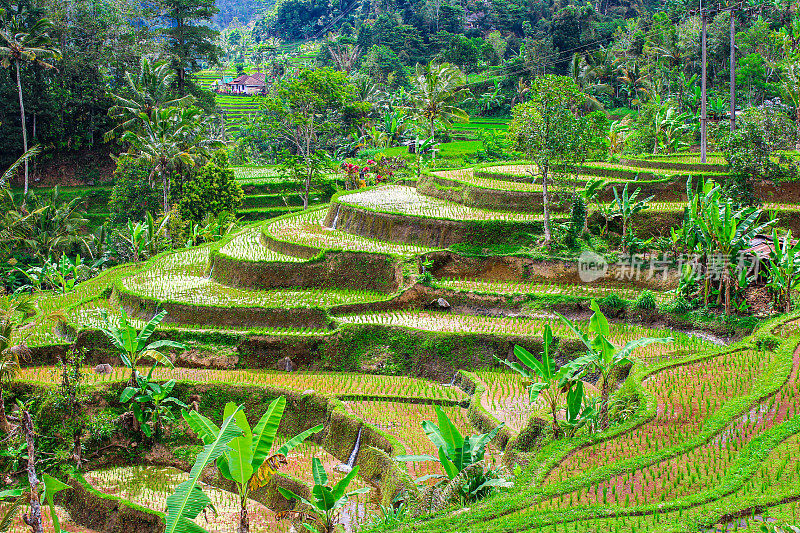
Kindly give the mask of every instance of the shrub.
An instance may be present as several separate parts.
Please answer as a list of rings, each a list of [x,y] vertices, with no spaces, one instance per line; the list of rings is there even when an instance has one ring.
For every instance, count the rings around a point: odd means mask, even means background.
[[[571,212],[570,222],[567,235],[566,243],[570,246],[575,246],[578,238],[583,230],[586,221],[587,211],[586,204],[582,196],[579,195],[575,197],[572,207]]]
[[[209,214],[216,216],[223,212],[234,212],[240,207],[243,197],[243,192],[239,183],[235,181],[233,170],[229,167],[226,153],[221,150],[216,152],[210,161],[196,172],[192,178],[184,185],[181,196],[177,203],[177,208],[183,220],[191,220],[195,222],[200,222]]]
[[[655,297],[652,292],[648,290],[644,290],[634,302],[634,308],[640,310],[655,310],[657,307],[657,303]]]
[[[673,301],[668,304],[664,305],[663,310],[664,312],[674,314],[684,314],[688,312],[693,309],[692,304],[683,297],[679,297]]]
[[[144,219],[146,212],[156,213],[161,211],[162,205],[160,187],[150,187],[149,179],[150,171],[149,165],[142,161],[134,159],[127,155],[121,155],[116,162],[116,168],[113,174],[113,178],[115,182],[108,205],[112,224],[117,225],[125,224],[129,220],[140,221]]]
[[[626,308],[628,306],[628,302],[617,295],[613,293],[605,297],[597,300],[598,305],[602,308],[606,308],[613,309],[617,310]]]

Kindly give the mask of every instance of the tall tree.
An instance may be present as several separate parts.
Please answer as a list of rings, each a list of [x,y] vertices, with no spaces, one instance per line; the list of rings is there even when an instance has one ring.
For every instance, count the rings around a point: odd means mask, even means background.
[[[28,152],[27,132],[20,67],[21,63],[33,63],[48,69],[54,69],[53,65],[43,60],[48,59],[60,59],[60,52],[53,46],[48,32],[53,25],[47,18],[41,18],[29,27],[25,25],[20,15],[14,15],[7,19],[5,10],[0,9],[0,19],[2,26],[0,30],[0,54],[3,68],[14,67],[15,71],[19,101],[24,154]],[[28,162],[25,158],[24,169],[24,192],[27,196],[29,182]]]
[[[128,130],[123,134],[122,141],[130,144],[130,152],[133,157],[147,162],[152,170],[151,177],[158,175],[162,178],[164,210],[165,214],[170,212],[169,191],[171,182],[181,171],[202,163],[210,157],[211,150],[221,147],[221,143],[209,135],[209,123],[201,118],[201,111],[195,107],[181,108],[174,106],[155,110],[150,118],[144,113],[140,113],[139,118],[142,124],[142,131]]]
[[[550,186],[554,174],[571,172],[586,150],[587,134],[593,130],[587,126],[587,118],[577,115],[577,108],[586,101],[572,77],[547,75],[534,80],[529,102],[515,106],[513,110],[513,118],[509,128],[509,136],[517,147],[531,158],[534,180],[537,174],[541,176],[544,216],[544,240],[547,245],[551,240],[550,213],[551,195]]]
[[[166,24],[162,32],[166,39],[166,48],[172,59],[172,66],[176,73],[178,90],[180,95],[186,95],[186,74],[199,70],[201,61],[214,64],[218,59],[219,49],[214,42],[219,33],[206,25],[218,11],[215,5],[215,0],[162,0],[160,4],[162,16]]]
[[[144,114],[151,120],[155,111],[161,108],[172,107],[180,107],[193,103],[194,98],[190,95],[174,99],[172,92],[175,75],[169,71],[169,66],[165,63],[151,64],[147,58],[142,58],[138,73],[125,72],[125,89],[127,94],[108,93],[114,101],[114,106],[110,108],[108,112],[109,116],[119,121],[115,127],[105,134],[105,139],[109,140],[118,134],[128,130],[140,131],[143,125],[139,115]]]
[[[328,68],[313,70],[302,70],[298,75],[285,78],[275,86],[271,95],[263,105],[262,130],[265,135],[289,143],[304,163],[306,171],[304,178],[304,208],[308,208],[308,198],[316,160],[328,141],[337,135],[349,133],[369,109],[369,104],[358,99],[358,92],[345,73]]]
[[[465,87],[466,77],[458,68],[448,63],[439,64],[431,62],[426,65],[418,64],[412,80],[412,104],[411,111],[425,124],[432,139],[435,137],[435,127],[437,123],[448,126],[453,122],[467,122],[469,118],[467,113],[462,109],[458,107],[469,95],[469,90]]]

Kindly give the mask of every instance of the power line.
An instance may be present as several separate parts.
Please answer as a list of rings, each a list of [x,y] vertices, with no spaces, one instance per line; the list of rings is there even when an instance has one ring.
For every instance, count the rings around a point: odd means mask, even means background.
[[[586,54],[602,50],[602,46],[594,48],[586,48],[593,44],[606,42],[615,38],[612,34],[611,36],[593,41],[580,46],[569,49],[559,51],[541,58],[541,62],[537,63],[535,67],[544,69],[558,64],[570,58],[559,57],[570,52],[582,52]],[[498,75],[479,81],[466,83],[462,87],[467,88],[471,86],[482,85],[492,81],[499,80],[518,74],[530,72],[530,68],[524,67],[519,69],[506,72],[502,75]],[[643,33],[648,38],[657,35],[663,35],[668,28],[652,28]],[[681,15],[675,17],[675,20],[669,19],[662,22],[676,22],[681,19]]]

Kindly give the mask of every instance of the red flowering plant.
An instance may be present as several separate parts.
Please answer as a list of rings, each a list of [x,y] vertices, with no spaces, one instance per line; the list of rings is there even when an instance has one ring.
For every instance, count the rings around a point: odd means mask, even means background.
[[[341,168],[345,175],[345,189],[348,190],[355,189],[357,185],[360,178],[362,169],[357,165],[347,162],[343,162],[340,168]]]
[[[346,185],[346,189],[362,188],[392,181],[396,176],[397,172],[406,168],[406,163],[404,159],[400,157],[389,158],[382,155],[376,160],[370,159],[362,166],[347,162],[342,163],[341,168],[345,175]]]

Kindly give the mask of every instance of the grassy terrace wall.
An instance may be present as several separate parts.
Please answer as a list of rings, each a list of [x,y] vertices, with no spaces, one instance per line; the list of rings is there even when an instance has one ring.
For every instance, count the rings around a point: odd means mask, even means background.
[[[578,272],[577,261],[565,261],[543,260],[517,256],[495,256],[489,257],[467,256],[448,251],[437,251],[426,254],[426,258],[434,263],[429,270],[436,278],[478,278],[492,280],[525,281],[550,281],[567,284],[583,284]],[[676,288],[680,274],[675,270],[668,271],[666,277],[662,271],[649,280],[644,276],[638,280],[617,281],[616,277],[619,272],[619,266],[611,263],[606,277],[596,281],[606,286],[635,287],[662,291]]]
[[[542,198],[542,193],[537,191],[518,191],[486,188],[463,182],[427,174],[423,174],[417,184],[418,191],[422,194],[465,205],[482,209],[522,212],[532,212],[541,211],[543,203]],[[552,200],[557,201],[557,195]]]
[[[403,469],[397,467],[391,456],[407,453],[404,446],[395,438],[347,413],[341,401],[311,391],[305,392],[269,387],[237,386],[229,384],[179,381],[172,393],[177,397],[186,399],[192,394],[199,394],[201,399],[200,411],[216,420],[221,418],[225,403],[231,401],[244,406],[249,419],[258,419],[263,415],[271,400],[279,396],[286,396],[287,404],[278,431],[282,435],[294,435],[320,424],[324,425],[323,431],[309,438],[341,462],[347,462],[361,432],[360,448],[354,463],[360,467],[359,475],[377,488],[384,504],[389,505],[398,492],[412,483]],[[78,472],[68,482],[72,488],[56,495],[56,501],[67,509],[74,521],[83,526],[106,533],[161,533],[164,529],[164,514],[137,505],[127,500],[95,490]],[[287,488],[305,497],[310,497],[310,488],[298,480],[278,473],[269,484],[251,492],[251,498],[276,511],[294,508],[295,503],[287,500],[278,492],[277,487]],[[219,476],[215,468],[208,468],[202,475],[203,482],[235,493],[235,484]],[[160,464],[188,471],[192,466],[183,460],[167,461]],[[117,397],[123,383],[107,384],[111,397]],[[25,384],[18,384],[17,388],[25,388]]]
[[[163,323],[168,324],[201,325],[211,325],[219,327],[260,328],[304,328],[325,329],[329,327],[328,313],[322,308],[312,307],[287,308],[281,307],[231,307],[191,304],[166,300],[158,300],[133,293],[125,289],[118,283],[115,287],[113,295],[119,303],[130,315],[146,321],[162,310],[166,310],[168,314]]]
[[[458,243],[469,242],[500,243],[506,242],[518,233],[542,233],[542,225],[539,221],[527,222],[514,222],[493,220],[481,221],[442,219],[378,211],[361,208],[333,201],[324,222],[327,227],[331,225],[338,209],[339,215],[337,229],[369,238],[386,241],[404,243],[433,248],[445,248]]]
[[[256,290],[282,288],[338,288],[360,290],[371,290],[390,293],[398,290],[402,278],[401,263],[386,255],[355,252],[335,251],[317,251],[307,262],[284,262],[250,261],[227,256],[215,250],[210,255],[212,270],[211,279],[224,285]],[[291,243],[285,243],[262,235],[264,239],[270,241],[269,248],[280,253],[287,253]]]
[[[324,347],[323,362],[327,368],[334,368],[340,371],[355,371],[379,358],[383,360],[386,369],[390,369],[399,374],[447,382],[460,370],[472,370],[496,366],[494,356],[503,357],[516,361],[513,351],[515,345],[523,346],[534,354],[542,350],[542,338],[533,336],[491,334],[464,332],[435,332],[396,326],[370,325],[349,325],[342,328],[338,336],[331,337],[331,344]],[[559,339],[559,350],[557,358],[560,362],[568,360],[581,351],[582,344],[576,339]]]
[[[653,159],[637,159],[627,158],[620,160],[620,164],[625,166],[650,169],[680,171],[698,173],[708,172],[719,173],[726,173],[728,169],[727,165],[717,164],[686,163]]]
[[[594,524],[580,522],[610,517],[622,519],[621,524],[628,517],[675,514],[674,520],[656,531],[675,532],[702,531],[711,528],[731,513],[730,507],[715,508],[715,501],[735,493],[746,485],[768,455],[779,443],[800,431],[800,419],[795,417],[765,431],[748,444],[722,478],[714,485],[690,495],[660,503],[629,506],[584,505],[533,514],[525,512],[532,504],[582,488],[588,488],[611,477],[635,471],[685,453],[711,440],[727,427],[729,423],[745,414],[754,406],[774,395],[789,378],[793,368],[793,356],[800,338],[782,336],[781,324],[791,319],[783,317],[766,324],[754,335],[741,344],[718,351],[700,353],[681,360],[669,361],[649,367],[639,364],[635,365],[620,393],[635,394],[641,398],[639,409],[630,420],[607,431],[585,437],[555,441],[546,445],[530,458],[530,467],[518,480],[518,489],[512,493],[493,497],[474,508],[471,513],[440,515],[416,527],[401,527],[399,531],[526,531],[541,527],[563,526],[565,531],[614,530],[610,527],[597,529]],[[710,418],[695,437],[658,451],[654,454],[615,461],[558,482],[544,485],[546,477],[561,461],[579,449],[632,432],[657,415],[658,403],[644,385],[646,378],[666,369],[694,363],[733,350],[740,350],[766,338],[777,340],[776,361],[758,380],[749,394],[732,400]],[[680,513],[696,508],[701,512],[683,519]],[[467,382],[475,382],[467,372],[463,374]],[[492,420],[484,420],[487,428],[492,427]],[[742,502],[742,508],[747,509],[750,502]],[[790,501],[784,497],[776,502]]]

